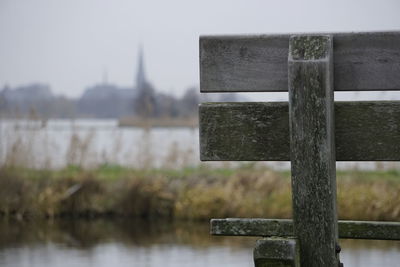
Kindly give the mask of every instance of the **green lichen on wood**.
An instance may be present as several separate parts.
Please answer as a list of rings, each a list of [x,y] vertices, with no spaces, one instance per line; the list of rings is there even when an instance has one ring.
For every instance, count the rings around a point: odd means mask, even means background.
[[[400,223],[396,222],[385,222],[363,221],[343,221],[339,223],[339,235],[341,238],[360,239],[369,239],[392,240],[400,240]]]
[[[253,253],[254,261],[256,267],[299,267],[299,252],[297,244],[295,239],[279,238],[267,238],[265,239],[257,240],[255,248]]]
[[[262,161],[280,160],[289,161],[289,123],[288,104],[283,102],[257,103],[203,103],[200,107],[200,130],[201,156],[202,160],[239,160]],[[400,161],[400,147],[392,144],[400,144],[400,101],[370,101],[366,102],[335,102],[335,127],[336,161]],[[312,81],[308,80],[307,84],[301,83],[298,88],[302,88],[303,84],[309,88],[314,88],[319,81],[317,75],[312,75]],[[318,62],[309,65],[322,63]],[[302,72],[307,72],[303,68]]]
[[[269,237],[273,236],[278,237],[293,237],[293,221],[286,219],[252,219],[230,218],[228,219],[215,219],[211,220],[211,234],[225,236],[260,236]],[[400,240],[400,222],[363,221],[352,221],[342,220],[338,222],[339,238],[350,239],[391,240]]]
[[[293,36],[292,39],[290,50],[291,55],[294,60],[313,60],[325,58],[329,50],[329,42],[330,36]]]
[[[254,232],[263,233],[262,236],[269,237],[275,236],[284,237],[293,236],[293,224],[291,220],[285,219],[242,219],[233,218],[229,219],[211,219],[211,234],[216,235],[249,236],[253,234]]]

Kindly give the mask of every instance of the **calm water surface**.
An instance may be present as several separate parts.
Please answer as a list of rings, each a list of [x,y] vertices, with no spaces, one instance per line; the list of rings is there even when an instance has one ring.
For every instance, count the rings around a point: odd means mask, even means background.
[[[252,249],[256,238],[222,237],[212,237],[208,235],[208,223],[194,224],[182,223],[178,224],[134,221],[102,220],[87,221],[83,220],[64,220],[49,222],[28,222],[4,221],[0,223],[0,267],[40,267],[44,266],[67,267],[107,267],[144,266],[148,267],[171,266],[179,267],[184,266],[228,266],[239,267],[253,266],[252,257]],[[342,262],[347,266],[400,266],[400,242],[366,241],[341,240],[341,244],[343,249],[341,255]]]

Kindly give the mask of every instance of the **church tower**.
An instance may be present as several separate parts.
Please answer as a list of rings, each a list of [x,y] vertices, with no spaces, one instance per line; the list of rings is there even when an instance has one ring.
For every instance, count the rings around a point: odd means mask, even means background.
[[[134,102],[134,106],[135,114],[140,117],[147,118],[153,116],[155,112],[156,103],[156,99],[155,92],[151,84],[147,80],[145,73],[144,66],[144,62],[143,49],[141,46],[139,49],[139,53],[137,69],[136,78],[136,93],[135,91],[136,96]]]
[[[137,69],[136,80],[136,86],[137,90],[141,90],[141,89],[145,88],[147,82],[146,79],[144,67],[143,50],[143,49],[141,46],[139,49],[139,53]]]

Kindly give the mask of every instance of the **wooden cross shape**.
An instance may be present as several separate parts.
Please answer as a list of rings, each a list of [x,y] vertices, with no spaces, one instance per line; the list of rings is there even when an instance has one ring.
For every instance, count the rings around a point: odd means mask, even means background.
[[[286,239],[265,239],[257,241],[254,257],[257,266],[298,266],[307,267],[336,266],[340,264],[338,253],[338,238],[385,239],[400,240],[400,222],[388,222],[338,221],[336,209],[336,161],[400,161],[400,101],[334,102],[334,91],[361,91],[400,90],[400,32],[380,32],[375,33],[312,34],[243,36],[206,36],[200,38],[200,82],[201,92],[256,92],[289,91],[289,103],[207,103],[200,105],[200,155],[202,161],[291,161],[293,213],[293,220],[249,219],[212,219],[210,232],[215,235],[274,236]]]

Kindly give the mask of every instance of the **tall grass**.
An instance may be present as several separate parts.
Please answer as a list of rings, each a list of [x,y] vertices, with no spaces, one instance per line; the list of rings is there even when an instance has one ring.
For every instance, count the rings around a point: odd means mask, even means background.
[[[97,217],[101,216],[132,217],[150,219],[207,220],[211,218],[242,217],[291,218],[291,198],[290,179],[287,172],[278,172],[262,167],[244,167],[236,169],[222,169],[196,168],[177,170],[143,170],[127,169],[115,166],[105,166],[91,171],[74,167],[58,170],[41,170],[14,168],[4,168],[0,170],[0,213],[6,217],[28,218],[81,217]],[[338,172],[338,202],[339,218],[344,219],[400,221],[400,172],[350,172]]]
[[[52,144],[47,131],[43,130],[41,124],[26,124],[30,127],[0,128],[1,137],[0,142],[1,153],[0,178],[0,213],[6,217],[26,218],[33,217],[85,217],[110,216],[191,220],[204,220],[221,217],[254,217],[291,218],[291,200],[290,173],[286,171],[274,171],[260,165],[248,164],[238,168],[227,163],[211,168],[201,165],[189,167],[196,157],[193,148],[182,149],[177,142],[172,142],[166,152],[160,169],[154,169],[155,158],[150,129],[145,129],[137,142],[130,144],[129,154],[121,157],[131,157],[131,161],[136,168],[125,168],[116,164],[121,156],[123,148],[128,145],[123,143],[123,132],[117,129],[113,129],[111,152],[101,152],[96,143],[96,131],[92,129],[82,133],[74,128],[64,136],[69,141],[65,155],[65,168],[54,168],[54,153],[58,149],[48,149],[57,144]],[[386,165],[393,169],[389,170],[384,165],[378,164],[375,171],[366,171],[354,170],[338,172],[338,205],[339,217],[343,219],[378,220],[400,220],[400,172],[397,165]]]
[[[84,126],[65,121],[63,125],[44,126],[34,121],[0,121],[0,167],[17,167],[43,169],[52,169],[61,168],[72,165],[87,169],[98,167],[105,164],[130,166],[143,169],[158,167],[177,168],[198,164],[198,156],[193,147],[195,142],[181,141],[175,138],[171,138],[170,133],[165,133],[160,138],[165,140],[156,139],[158,131],[150,128],[119,128],[115,126]],[[194,129],[185,129],[193,135]]]

